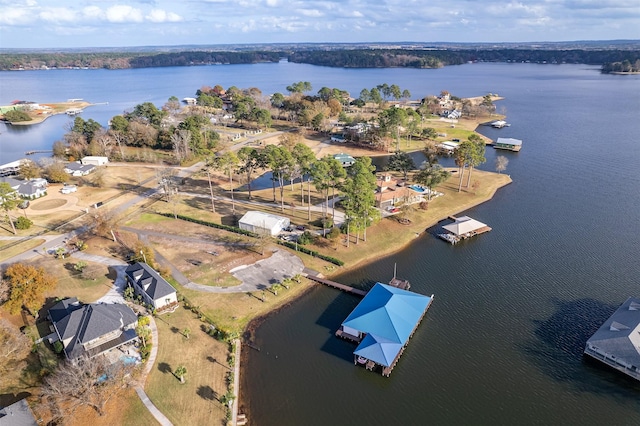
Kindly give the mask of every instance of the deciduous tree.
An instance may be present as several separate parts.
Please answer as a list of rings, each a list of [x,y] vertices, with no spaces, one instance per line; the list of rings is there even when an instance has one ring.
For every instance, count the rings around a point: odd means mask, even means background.
[[[92,358],[82,358],[73,362],[67,361],[63,362],[53,374],[45,377],[42,392],[43,399],[48,400],[55,408],[59,419],[69,416],[79,407],[88,406],[94,409],[101,417],[104,413],[104,408],[111,398],[117,394],[121,389],[127,386],[127,382],[131,368],[121,363],[110,364],[107,358],[99,356]]]
[[[46,273],[44,269],[20,263],[14,263],[7,268],[5,272],[5,278],[8,282],[9,286],[9,296],[5,305],[10,313],[14,314],[20,311],[22,307],[26,308],[33,316],[37,315],[37,311],[41,308],[44,301],[44,294],[55,287],[58,279]]]
[[[9,371],[15,369],[29,354],[32,344],[31,340],[26,336],[15,326],[5,320],[0,320],[0,375],[4,374]]]
[[[495,161],[495,167],[496,171],[500,174],[502,172],[506,170],[509,160],[504,156],[498,156]]]

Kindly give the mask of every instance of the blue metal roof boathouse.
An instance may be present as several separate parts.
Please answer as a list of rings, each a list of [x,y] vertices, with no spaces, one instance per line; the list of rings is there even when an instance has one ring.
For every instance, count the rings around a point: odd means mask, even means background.
[[[410,338],[417,328],[434,298],[422,295],[388,285],[376,283],[363,299],[343,322],[336,336],[359,343],[354,352],[354,364],[364,364],[367,369],[372,370],[378,366],[382,367],[382,375],[388,377],[402,354]]]

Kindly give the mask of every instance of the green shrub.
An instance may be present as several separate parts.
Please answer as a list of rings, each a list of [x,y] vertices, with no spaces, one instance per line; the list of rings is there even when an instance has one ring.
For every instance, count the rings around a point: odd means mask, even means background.
[[[61,341],[57,340],[59,341],[54,342],[53,345],[53,349],[56,354],[59,354],[63,351],[64,347]]]
[[[32,119],[26,112],[19,110],[10,110],[12,111],[8,111],[4,114],[4,118],[6,121],[13,122],[18,122],[31,121]]]
[[[33,223],[30,219],[20,216],[16,221],[15,226],[17,229],[24,230],[29,229],[33,224]]]

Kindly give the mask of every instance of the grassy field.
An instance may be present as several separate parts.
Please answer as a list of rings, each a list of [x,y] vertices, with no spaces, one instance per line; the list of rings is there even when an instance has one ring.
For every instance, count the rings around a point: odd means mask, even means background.
[[[189,310],[180,307],[176,312],[160,316],[156,319],[159,335],[158,350],[156,362],[147,380],[145,390],[155,405],[176,425],[185,425],[224,424],[226,411],[218,399],[227,392],[226,383],[226,375],[231,370],[227,362],[228,344],[216,340],[203,331],[204,324]],[[173,374],[179,365],[184,365],[187,371],[184,385]],[[191,330],[188,340],[181,332],[186,328]]]

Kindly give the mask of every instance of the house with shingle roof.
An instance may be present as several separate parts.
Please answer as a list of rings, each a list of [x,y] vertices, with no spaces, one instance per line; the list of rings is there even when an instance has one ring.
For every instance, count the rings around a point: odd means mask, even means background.
[[[25,180],[8,177],[0,177],[0,181],[8,184],[15,190],[17,195],[23,198],[33,199],[42,197],[42,196],[46,195],[48,182],[44,179],[40,178],[37,179]]]
[[[125,271],[128,284],[134,289],[136,294],[140,295],[143,299],[145,303],[152,305],[158,311],[168,309],[177,305],[177,294],[175,288],[159,275],[158,272],[145,263],[138,262],[127,267]]]
[[[96,170],[96,166],[92,164],[82,164],[78,162],[71,162],[65,165],[64,171],[72,176],[85,176],[92,172]]]
[[[47,311],[58,340],[63,344],[65,354],[68,359],[72,360],[82,357],[87,357],[91,358],[128,343],[134,342],[137,338],[135,330],[138,318],[131,308],[123,304],[85,304],[80,302],[75,297],[61,300]]]
[[[0,410],[0,426],[36,426],[38,425],[30,408],[25,398],[18,401],[1,409]]]
[[[587,341],[584,353],[640,381],[640,299],[629,297],[603,324]]]

